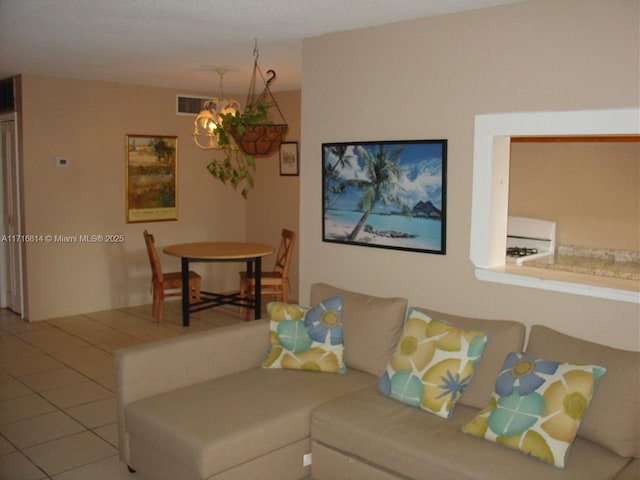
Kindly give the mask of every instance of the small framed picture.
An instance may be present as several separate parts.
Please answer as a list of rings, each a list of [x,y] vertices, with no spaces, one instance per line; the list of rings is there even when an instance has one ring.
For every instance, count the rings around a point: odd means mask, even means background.
[[[177,154],[178,138],[173,136],[135,135],[129,134],[125,137],[126,182],[126,223],[177,220]]]
[[[283,142],[280,147],[280,176],[299,176],[298,146],[298,142]]]

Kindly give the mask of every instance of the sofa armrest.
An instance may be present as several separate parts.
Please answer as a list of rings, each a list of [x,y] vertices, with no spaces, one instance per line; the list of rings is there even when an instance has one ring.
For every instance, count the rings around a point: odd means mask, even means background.
[[[129,452],[128,437],[126,433],[124,412],[126,405],[135,401],[186,386],[198,383],[260,366],[269,349],[269,322],[264,319],[181,336],[122,349],[115,351],[116,401],[120,455],[123,461],[129,463]]]

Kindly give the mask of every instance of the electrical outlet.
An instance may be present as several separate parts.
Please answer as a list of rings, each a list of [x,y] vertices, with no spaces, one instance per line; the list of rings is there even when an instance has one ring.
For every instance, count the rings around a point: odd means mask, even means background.
[[[303,467],[306,467],[311,465],[312,463],[312,453],[307,453],[303,455]]]

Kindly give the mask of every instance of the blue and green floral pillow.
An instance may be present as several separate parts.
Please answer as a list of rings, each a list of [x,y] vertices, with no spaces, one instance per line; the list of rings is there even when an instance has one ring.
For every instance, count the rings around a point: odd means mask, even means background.
[[[293,369],[334,373],[346,373],[346,367],[343,359],[344,353],[342,316],[342,296],[335,296],[321,302],[313,308],[309,308],[278,302],[272,302],[266,305],[270,320],[270,338],[271,346],[269,354],[262,364],[263,368],[276,368]]]
[[[406,319],[403,333],[387,367],[378,382],[378,388],[380,392],[403,403],[420,408],[447,419],[451,417],[455,405],[462,396],[474,375],[476,366],[482,357],[487,340],[485,332],[465,330],[444,322],[432,319],[424,313],[410,308]]]
[[[559,468],[565,468],[569,451],[601,379],[607,370],[600,366],[553,362],[517,353],[509,353],[496,380],[495,390],[484,409],[472,420],[462,427],[463,432],[501,444]]]

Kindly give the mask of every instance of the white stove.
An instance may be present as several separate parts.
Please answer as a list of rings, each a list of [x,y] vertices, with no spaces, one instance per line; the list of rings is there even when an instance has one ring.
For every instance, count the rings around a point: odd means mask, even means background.
[[[509,216],[507,228],[507,242],[506,263],[520,265],[527,261],[543,258],[554,254],[555,248],[556,223],[551,221],[522,217]]]

